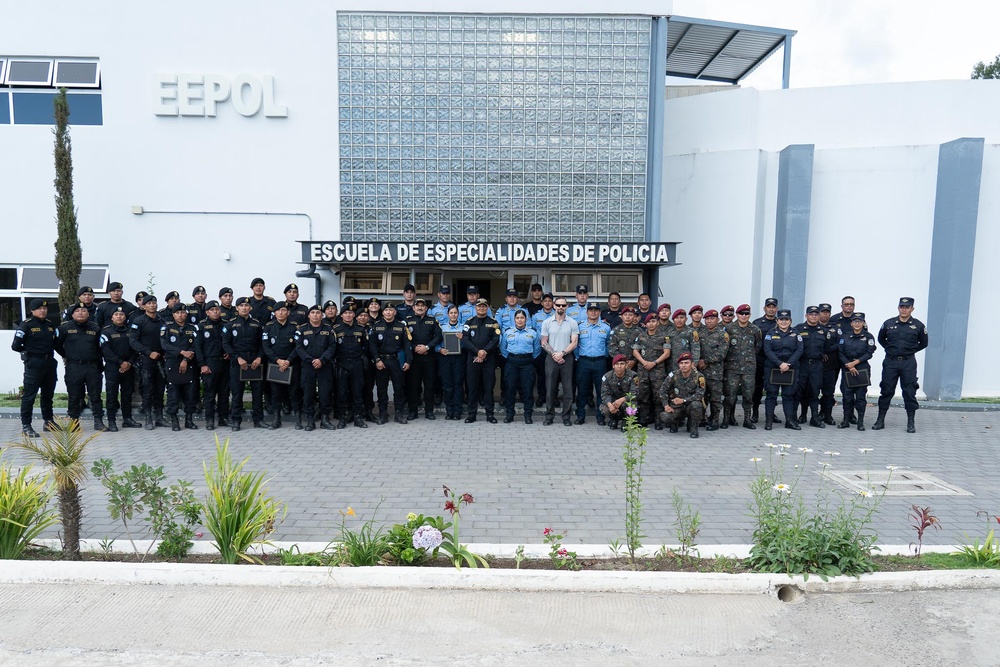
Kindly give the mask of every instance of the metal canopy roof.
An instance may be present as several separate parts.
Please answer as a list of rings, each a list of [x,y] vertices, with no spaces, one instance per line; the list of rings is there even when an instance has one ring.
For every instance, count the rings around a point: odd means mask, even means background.
[[[796,31],[777,28],[723,22],[671,15],[668,19],[667,54],[667,75],[736,84],[753,71],[784,44],[783,88],[788,88],[791,39]]]

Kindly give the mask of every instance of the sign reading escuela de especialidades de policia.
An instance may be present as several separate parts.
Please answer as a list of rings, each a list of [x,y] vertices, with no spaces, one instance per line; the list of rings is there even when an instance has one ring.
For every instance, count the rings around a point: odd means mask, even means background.
[[[417,264],[426,263],[449,264],[475,263],[572,264],[632,264],[665,265],[674,263],[674,243],[634,242],[597,242],[593,243],[561,242],[362,242],[337,241],[302,241],[302,263],[362,264]]]

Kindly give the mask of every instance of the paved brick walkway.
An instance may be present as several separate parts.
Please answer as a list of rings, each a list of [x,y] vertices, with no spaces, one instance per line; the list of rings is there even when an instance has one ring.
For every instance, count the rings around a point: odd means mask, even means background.
[[[544,526],[568,531],[567,543],[603,544],[623,536],[624,474],[621,453],[622,435],[590,423],[569,428],[560,425],[499,424],[450,422],[439,416],[437,421],[337,431],[298,432],[287,427],[275,432],[250,428],[231,435],[228,428],[215,432],[230,438],[236,457],[250,457],[250,468],[269,470],[274,494],[288,502],[288,516],[273,538],[284,541],[327,541],[335,537],[341,520],[338,510],[351,506],[366,520],[382,498],[378,516],[392,524],[411,512],[442,514],[441,484],[475,495],[476,503],[462,513],[461,540],[495,543],[540,543]],[[894,407],[883,432],[805,428],[801,431],[730,428],[691,440],[684,434],[650,431],[643,490],[646,544],[674,543],[671,491],[675,486],[702,517],[701,545],[749,543],[752,529],[747,507],[754,455],[769,459],[765,441],[792,445],[785,469],[803,461],[798,446],[816,450],[805,459],[801,488],[808,491],[820,485],[819,462],[826,459],[842,470],[882,470],[888,464],[928,473],[971,492],[972,496],[886,497],[875,524],[881,544],[907,544],[915,539],[907,517],[911,503],[932,506],[944,527],[925,536],[925,544],[958,543],[964,534],[983,535],[985,522],[975,516],[978,509],[1000,515],[1000,457],[997,452],[1000,414],[923,410],[918,413],[918,434],[906,435],[904,411]],[[164,466],[169,478],[193,480],[200,495],[204,489],[202,462],[214,457],[214,436],[210,431],[128,430],[101,435],[92,445],[92,458],[112,457],[118,469],[143,462]],[[124,537],[124,530],[108,516],[102,485],[90,480],[83,491],[85,510],[82,538]],[[0,420],[0,443],[17,437],[19,429],[15,418]],[[5,449],[3,460],[23,461],[21,453]],[[839,450],[840,457],[823,457],[825,450]],[[857,451],[861,446],[875,449],[866,455]]]

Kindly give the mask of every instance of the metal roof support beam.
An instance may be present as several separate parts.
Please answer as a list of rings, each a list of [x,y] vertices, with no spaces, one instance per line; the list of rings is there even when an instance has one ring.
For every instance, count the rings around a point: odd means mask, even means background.
[[[672,53],[676,52],[690,32],[694,25],[693,23],[688,23],[686,28],[671,51],[666,54],[668,59]],[[670,17],[667,17],[668,31],[669,27]]]
[[[740,31],[734,31],[731,37],[723,43],[723,44],[715,53],[712,57],[701,69],[694,77],[696,79],[700,79],[705,72],[709,69],[722,54],[739,35]]]
[[[786,35],[784,39],[783,62],[782,85],[782,89],[788,89],[789,85],[791,60],[791,51],[792,35]]]

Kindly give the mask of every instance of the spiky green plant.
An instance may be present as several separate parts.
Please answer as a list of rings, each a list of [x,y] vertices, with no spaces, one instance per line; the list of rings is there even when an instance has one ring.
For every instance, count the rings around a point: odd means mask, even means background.
[[[63,528],[63,558],[67,560],[80,560],[80,525],[82,514],[79,492],[79,487],[88,475],[85,459],[86,448],[100,433],[94,433],[85,438],[78,420],[59,419],[39,439],[23,436],[20,442],[11,443],[14,447],[25,451],[28,456],[48,466],[58,491],[59,501],[59,511]]]
[[[49,501],[54,493],[48,476],[35,475],[31,473],[32,466],[28,465],[15,472],[11,464],[3,464],[0,468],[0,559],[17,559],[37,536],[58,520],[57,511],[48,508]]]
[[[229,438],[221,443],[216,435],[216,460],[210,467],[206,461],[203,466],[208,493],[203,504],[206,529],[215,537],[215,543],[224,563],[235,564],[239,558],[251,562],[261,563],[260,559],[246,553],[254,545],[270,545],[266,538],[284,518],[287,511],[287,505],[268,494],[267,471],[243,471],[249,457],[238,464],[234,463],[229,450]]]

